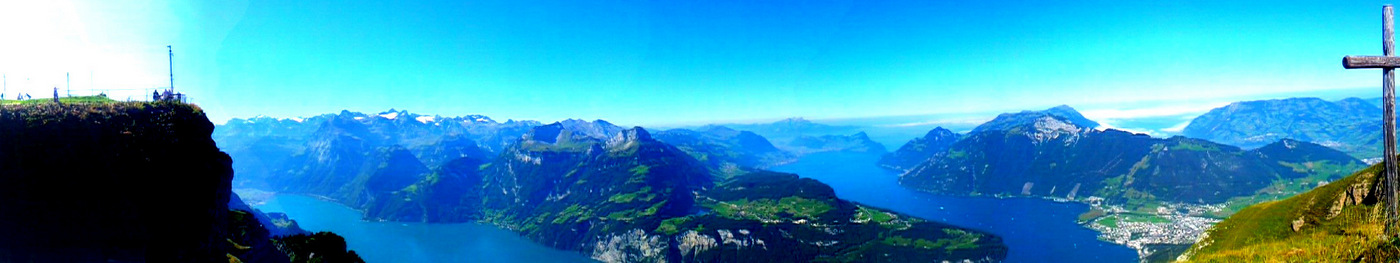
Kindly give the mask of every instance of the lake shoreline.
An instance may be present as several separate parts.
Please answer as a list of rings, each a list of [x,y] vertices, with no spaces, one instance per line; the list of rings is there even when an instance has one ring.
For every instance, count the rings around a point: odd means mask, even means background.
[[[930,193],[905,187],[898,183],[898,173],[876,165],[879,155],[853,153],[827,152],[806,155],[796,162],[772,168],[776,171],[792,173],[828,184],[836,191],[838,197],[865,205],[883,208],[936,222],[988,232],[1001,237],[1010,250],[1006,262],[1084,262],[1088,261],[1117,262],[1137,261],[1139,257],[1136,249],[1099,239],[1100,232],[1080,224],[1076,218],[1090,209],[1090,205],[1080,202],[1030,196],[952,195]]]

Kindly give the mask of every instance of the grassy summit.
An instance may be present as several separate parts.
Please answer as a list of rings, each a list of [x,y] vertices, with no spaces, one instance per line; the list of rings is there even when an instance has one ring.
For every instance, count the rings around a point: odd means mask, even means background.
[[[1245,208],[1214,227],[1182,257],[1191,262],[1279,262],[1312,261],[1335,262],[1339,261],[1394,262],[1400,258],[1400,249],[1395,240],[1384,235],[1384,207],[1370,191],[1378,181],[1378,174],[1383,168],[1378,164],[1326,185],[1284,200],[1261,203]]]
[[[99,95],[95,96],[85,96],[63,97],[59,98],[59,103],[72,104],[81,104],[104,103],[117,103],[118,101],[111,99],[104,95]],[[0,100],[0,105],[31,105],[52,103],[53,99],[51,98],[41,98],[37,99],[15,100]]]

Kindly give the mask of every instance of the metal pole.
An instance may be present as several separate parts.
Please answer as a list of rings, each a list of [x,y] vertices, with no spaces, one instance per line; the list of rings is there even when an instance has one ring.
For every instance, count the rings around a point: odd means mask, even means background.
[[[168,53],[169,70],[170,74],[170,87],[171,93],[174,93],[173,74],[173,50],[170,45],[167,45]]]

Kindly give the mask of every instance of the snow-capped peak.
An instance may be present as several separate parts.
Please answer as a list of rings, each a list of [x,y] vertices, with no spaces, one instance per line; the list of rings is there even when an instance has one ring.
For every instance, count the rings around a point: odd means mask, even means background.
[[[400,113],[396,111],[391,111],[383,113],[382,113],[377,116],[392,120],[397,118],[398,117]]]
[[[422,123],[426,124],[432,122],[436,120],[436,116],[419,116],[414,119]]]

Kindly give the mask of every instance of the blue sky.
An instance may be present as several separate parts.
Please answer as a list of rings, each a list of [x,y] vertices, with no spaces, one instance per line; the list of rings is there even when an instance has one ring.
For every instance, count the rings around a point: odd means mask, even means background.
[[[168,86],[164,45],[175,45],[175,87],[191,95],[218,124],[229,118],[257,116],[296,117],[349,110],[375,113],[390,108],[440,115],[484,114],[499,119],[606,119],[620,124],[651,125],[774,119],[795,116],[813,119],[1037,109],[1061,104],[1131,114],[1137,105],[1165,105],[1174,109],[1212,99],[1379,86],[1378,71],[1341,69],[1340,56],[1379,54],[1379,1],[1076,1],[646,1],[463,1],[326,3],[256,1],[22,1],[0,3],[0,72],[6,76],[7,98],[20,91],[49,96],[52,87],[66,87],[64,73],[70,73],[75,94],[89,88],[137,90]],[[115,98],[136,91],[114,91]]]

